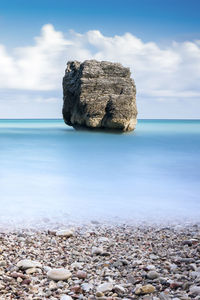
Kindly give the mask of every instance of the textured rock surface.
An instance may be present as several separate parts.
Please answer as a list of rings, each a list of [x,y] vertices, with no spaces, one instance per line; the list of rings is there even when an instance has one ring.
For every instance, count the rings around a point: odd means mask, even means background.
[[[106,62],[104,61],[100,62],[93,60],[88,60],[82,63],[75,61],[68,62],[67,67],[63,81],[63,95],[64,93],[63,116],[64,120],[68,125],[76,127],[103,128],[115,129],[125,131],[129,131],[134,129],[136,125],[137,110],[136,105],[136,89],[134,81],[130,77],[130,70],[117,63]]]

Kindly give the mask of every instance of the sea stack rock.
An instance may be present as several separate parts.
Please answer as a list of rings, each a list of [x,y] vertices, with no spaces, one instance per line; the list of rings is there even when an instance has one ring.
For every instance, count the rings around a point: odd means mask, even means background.
[[[100,62],[95,60],[87,60],[82,63],[75,61],[68,61],[67,66],[63,80],[63,117],[66,124],[77,128],[81,127],[109,129],[124,131],[129,131],[134,130],[137,122],[136,93],[136,87],[134,81],[130,76],[130,69],[122,66],[121,64],[104,61]]]

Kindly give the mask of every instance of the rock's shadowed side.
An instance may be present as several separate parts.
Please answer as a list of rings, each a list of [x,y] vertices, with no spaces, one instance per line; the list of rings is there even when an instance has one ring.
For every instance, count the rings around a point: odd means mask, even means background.
[[[135,84],[132,78],[130,78],[130,70],[117,63],[106,62],[104,61],[100,62],[93,60],[87,60],[82,63],[75,61],[71,61],[67,63],[67,67],[63,81],[63,92],[64,96],[63,113],[63,117],[66,124],[76,127],[103,128],[116,129],[124,131],[134,130],[137,122],[136,93],[136,89]]]

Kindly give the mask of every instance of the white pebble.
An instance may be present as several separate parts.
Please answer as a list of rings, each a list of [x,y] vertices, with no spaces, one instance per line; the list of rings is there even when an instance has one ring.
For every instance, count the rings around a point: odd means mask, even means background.
[[[200,295],[200,286],[192,286],[190,289],[190,293],[194,295]]]
[[[60,230],[56,232],[56,235],[60,237],[65,237],[69,238],[69,237],[73,236],[73,231],[68,229],[64,230]]]
[[[39,264],[39,262],[26,259],[25,259],[23,260],[22,260],[17,263],[17,267],[20,269],[25,270],[31,268],[37,268],[35,267],[41,268],[42,266],[40,262]]]
[[[50,279],[57,281],[61,280],[65,280],[69,279],[72,275],[70,271],[66,269],[62,268],[57,268],[59,269],[52,269],[47,272],[47,277]]]
[[[95,255],[101,255],[103,252],[103,248],[101,247],[92,247],[92,254]]]
[[[89,292],[92,288],[93,290],[93,285],[88,283],[83,283],[81,286],[81,287],[84,291]]]
[[[61,300],[73,300],[72,297],[71,297],[67,295],[62,295],[60,299]]]
[[[115,285],[114,288],[113,288],[116,293],[120,294],[124,294],[126,292],[124,288],[125,287],[123,287],[120,285]]]
[[[108,282],[109,283],[104,283],[99,285],[97,288],[97,292],[102,292],[103,293],[107,292],[112,291],[113,287],[113,284]]]

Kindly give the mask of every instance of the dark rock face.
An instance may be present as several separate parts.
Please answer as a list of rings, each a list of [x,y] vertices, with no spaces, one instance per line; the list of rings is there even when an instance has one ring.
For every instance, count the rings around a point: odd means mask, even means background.
[[[134,130],[137,122],[136,93],[136,89],[134,81],[130,77],[130,70],[117,63],[113,63],[104,61],[100,62],[93,60],[87,60],[82,63],[75,61],[71,61],[67,63],[67,67],[63,81],[63,101],[63,117],[66,124],[76,127],[103,128],[115,129],[123,131],[127,131]]]

